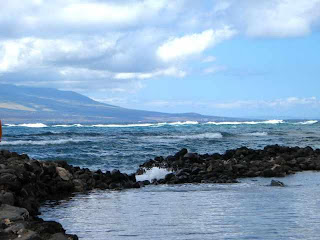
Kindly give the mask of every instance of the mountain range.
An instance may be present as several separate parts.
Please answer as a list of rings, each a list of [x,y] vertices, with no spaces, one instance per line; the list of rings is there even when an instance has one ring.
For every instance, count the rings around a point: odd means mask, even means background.
[[[44,88],[20,86],[5,84],[0,84],[0,119],[7,123],[44,122],[68,122],[72,123],[79,122],[111,123],[150,122],[190,121],[214,121],[233,120],[235,119],[212,116],[207,116],[195,113],[179,113],[175,114],[131,109],[124,108],[99,102],[78,93],[71,91],[64,91],[51,88]]]

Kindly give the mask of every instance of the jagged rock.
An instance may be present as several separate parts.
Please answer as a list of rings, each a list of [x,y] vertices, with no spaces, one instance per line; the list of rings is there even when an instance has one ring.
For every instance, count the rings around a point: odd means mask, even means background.
[[[16,223],[18,224],[14,224],[4,230],[4,232],[9,233],[19,234],[23,232],[22,231],[25,229],[25,225],[21,223]]]
[[[69,240],[67,236],[62,233],[55,233],[57,234],[53,234],[49,239],[50,240]]]
[[[12,192],[0,191],[0,202],[2,202],[4,204],[10,205],[14,205],[14,196]]]
[[[17,238],[13,240],[41,240],[41,239],[37,233],[33,231],[29,230],[24,230],[23,233],[19,234]]]
[[[69,171],[64,168],[60,167],[56,167],[56,169],[57,173],[62,180],[67,181],[71,180],[73,177],[71,173]]]
[[[29,213],[26,209],[12,206],[6,204],[2,204],[0,207],[0,220],[1,222],[6,219],[7,219],[12,222],[20,220],[25,220],[29,218]]]

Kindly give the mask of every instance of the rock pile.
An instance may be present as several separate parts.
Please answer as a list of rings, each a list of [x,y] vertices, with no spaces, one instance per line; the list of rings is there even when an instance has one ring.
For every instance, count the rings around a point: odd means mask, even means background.
[[[66,161],[46,162],[31,159],[25,154],[19,154],[5,150],[0,150],[0,219],[1,223],[0,230],[0,239],[13,239],[19,236],[19,239],[77,239],[77,237],[72,235],[66,235],[60,224],[53,222],[44,222],[40,219],[36,217],[39,213],[40,203],[46,200],[65,198],[75,192],[84,192],[95,188],[102,189],[113,189],[138,188],[141,186],[136,181],[134,174],[130,175],[124,174],[117,170],[104,172],[100,170],[93,172],[88,169],[83,169],[69,165]]]
[[[38,218],[40,203],[46,200],[59,199],[67,197],[76,192],[83,192],[95,189],[115,189],[138,188],[151,183],[149,181],[137,182],[135,174],[128,175],[117,170],[102,172],[101,170],[93,171],[70,165],[64,161],[38,161],[30,158],[24,154],[19,154],[5,150],[0,150],[0,239],[40,240],[45,239],[55,240],[78,239],[76,235],[68,235],[59,223],[44,221]],[[142,164],[136,174],[143,174],[145,170],[154,167],[164,168],[173,172],[166,175],[164,179],[152,181],[153,184],[209,183],[236,183],[238,178],[255,177],[281,177],[301,171],[308,170],[320,170],[320,149],[288,147],[273,145],[260,150],[249,149],[245,147],[227,151],[223,154],[204,154],[190,153],[184,148],[174,155],[166,157],[157,157]],[[281,182],[274,181],[271,186],[284,186]]]
[[[202,155],[195,153],[188,153],[187,149],[183,149],[174,155],[165,158],[161,157],[157,157],[142,164],[136,174],[141,174],[145,169],[149,169],[153,167],[165,168],[175,172],[168,174],[163,180],[153,181],[157,184],[203,183],[235,183],[239,178],[256,177],[281,177],[301,171],[310,170],[320,171],[320,149],[314,150],[310,147],[301,148],[299,147],[285,147],[277,145],[270,145],[261,150],[256,150],[243,147],[236,149],[227,151],[223,154],[206,154]]]

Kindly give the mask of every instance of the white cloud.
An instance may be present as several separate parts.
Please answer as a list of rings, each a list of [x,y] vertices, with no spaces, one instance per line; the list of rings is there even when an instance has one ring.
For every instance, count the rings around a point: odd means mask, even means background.
[[[274,36],[278,37],[299,36],[305,35],[310,33],[313,22],[320,17],[320,10],[319,12],[320,0],[309,0],[305,1],[297,0],[278,0],[276,1],[272,1],[268,4],[262,5],[262,8],[251,9],[250,13],[249,13],[247,33],[252,36]],[[316,10],[318,7],[318,11]]]
[[[143,87],[142,80],[168,76],[175,78],[185,77],[194,63],[203,64],[204,72],[213,73],[226,70],[227,66],[219,65],[209,66],[216,60],[208,51],[221,42],[231,38],[237,33],[247,34],[252,37],[283,37],[300,36],[310,33],[320,21],[320,0],[230,0],[208,1],[180,0],[72,0],[52,0],[48,1],[38,0],[23,1],[19,0],[1,1],[0,16],[0,80],[19,84],[23,83],[27,84],[84,90],[98,86],[111,91],[125,92],[134,86]],[[229,71],[234,66],[228,66]]]
[[[154,1],[146,0],[144,1],[128,1],[123,4],[116,2],[91,2],[77,1],[63,7],[62,11],[59,12],[58,17],[68,23],[76,23],[82,25],[93,24],[97,23],[112,24],[120,24],[129,25],[136,24],[140,20],[146,20],[152,18],[158,14],[162,10],[167,8],[168,4],[168,0],[160,0]]]
[[[178,69],[174,67],[170,67],[165,69],[159,70],[153,72],[141,73],[132,72],[128,73],[119,73],[115,74],[115,79],[147,79],[162,76],[171,76],[178,77],[180,78],[185,76],[186,74],[186,72]]]
[[[157,50],[157,55],[164,61],[169,61],[189,56],[190,55],[202,53],[204,51],[208,48],[213,46],[219,43],[232,37],[236,32],[229,27],[225,27],[217,30],[209,29],[197,34],[186,35],[182,37],[172,38],[163,43]]]

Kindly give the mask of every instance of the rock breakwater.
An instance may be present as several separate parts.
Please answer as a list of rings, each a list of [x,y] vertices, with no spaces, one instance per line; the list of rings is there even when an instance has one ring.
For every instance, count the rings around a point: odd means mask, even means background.
[[[193,183],[236,183],[238,178],[259,177],[283,177],[300,171],[311,170],[320,171],[320,149],[315,150],[310,147],[301,148],[299,147],[287,147],[276,145],[270,145],[261,150],[256,150],[243,147],[236,149],[227,151],[223,154],[213,153],[215,154],[205,154],[189,153],[187,149],[183,149],[174,155],[166,157],[157,157],[142,164],[136,174],[142,174],[147,169],[155,167],[164,168],[174,172],[167,175],[164,179],[153,181],[156,184],[170,184]]]
[[[61,225],[55,222],[45,222],[38,217],[40,204],[45,200],[60,199],[67,197],[76,192],[83,192],[95,189],[114,189],[137,188],[141,187],[136,181],[134,174],[130,175],[124,174],[117,170],[103,172],[100,170],[94,172],[89,170],[71,166],[66,161],[40,161],[31,159],[25,154],[20,154],[1,149],[0,154],[0,239],[65,239],[77,239],[76,235],[67,235]]]

